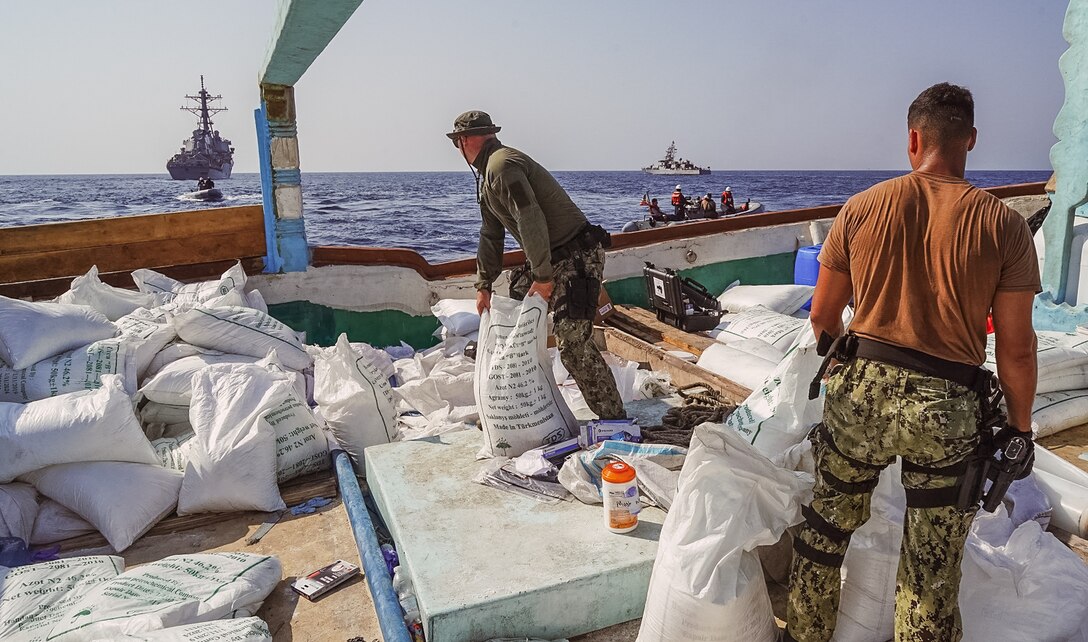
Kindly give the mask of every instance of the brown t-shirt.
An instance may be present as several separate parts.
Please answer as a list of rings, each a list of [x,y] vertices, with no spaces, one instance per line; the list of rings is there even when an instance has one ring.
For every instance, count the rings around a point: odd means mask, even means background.
[[[851,276],[856,314],[849,328],[857,334],[953,361],[981,366],[985,359],[986,323],[996,291],[1042,291],[1034,241],[1025,220],[995,197],[959,178],[918,172],[882,182],[850,198],[836,218],[818,257],[823,266]]]

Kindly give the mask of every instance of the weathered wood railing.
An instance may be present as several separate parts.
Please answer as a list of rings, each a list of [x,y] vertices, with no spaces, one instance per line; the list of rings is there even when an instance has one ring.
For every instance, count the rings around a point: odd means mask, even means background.
[[[150,267],[180,280],[194,280],[215,277],[236,261],[241,260],[248,273],[260,273],[266,246],[262,207],[253,205],[160,214],[0,228],[0,295],[36,298],[58,295],[67,289],[72,277],[86,273],[92,265],[97,265],[103,281],[121,287],[132,287],[131,270]]]

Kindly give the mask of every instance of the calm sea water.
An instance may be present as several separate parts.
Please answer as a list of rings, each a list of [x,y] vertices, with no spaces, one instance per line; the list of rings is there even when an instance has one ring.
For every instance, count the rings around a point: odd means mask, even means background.
[[[304,173],[303,182],[305,217],[309,243],[316,245],[353,245],[412,248],[433,262],[473,256],[480,223],[472,175],[466,171],[433,173]],[[750,198],[771,211],[841,203],[853,194],[902,171],[761,171],[757,172],[719,172],[705,176],[652,176],[637,172],[555,172],[556,177],[591,220],[613,231],[646,213],[638,204],[644,192],[659,199],[665,209],[674,186],[680,182],[686,195],[696,196],[710,192],[716,196],[729,185],[739,204]],[[231,179],[216,182],[226,196],[220,203],[204,203],[187,199],[184,194],[196,188],[193,183],[172,180],[164,175],[0,176],[0,227],[261,203],[259,175],[238,173]],[[968,171],[968,180],[981,187],[1048,180],[1048,171]]]

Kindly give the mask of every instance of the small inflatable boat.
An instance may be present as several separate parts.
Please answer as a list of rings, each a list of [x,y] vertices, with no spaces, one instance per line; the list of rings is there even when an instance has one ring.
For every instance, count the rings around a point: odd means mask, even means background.
[[[667,226],[685,224],[709,220],[714,220],[703,217],[691,218],[681,221],[656,221],[646,218],[629,222],[623,226],[621,232],[631,232]],[[737,210],[733,215],[719,215],[718,218],[729,218],[763,212],[763,208],[762,204],[754,201],[749,201],[747,210]]]
[[[218,201],[223,199],[223,193],[217,188],[211,188],[209,189],[196,191],[185,194],[181,197],[187,200],[212,201]]]

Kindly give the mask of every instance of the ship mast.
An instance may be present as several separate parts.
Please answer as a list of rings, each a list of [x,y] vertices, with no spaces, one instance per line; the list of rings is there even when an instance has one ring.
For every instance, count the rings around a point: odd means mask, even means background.
[[[183,106],[179,108],[198,116],[198,126],[203,133],[207,134],[211,133],[213,122],[210,117],[215,114],[228,110],[224,107],[209,107],[208,103],[212,101],[221,100],[222,95],[211,96],[206,90],[204,84],[204,78],[201,74],[201,89],[198,95],[187,95],[184,97],[198,102],[200,106]]]
[[[666,162],[674,162],[675,158],[676,149],[674,140],[672,141],[666,152],[664,160]]]

